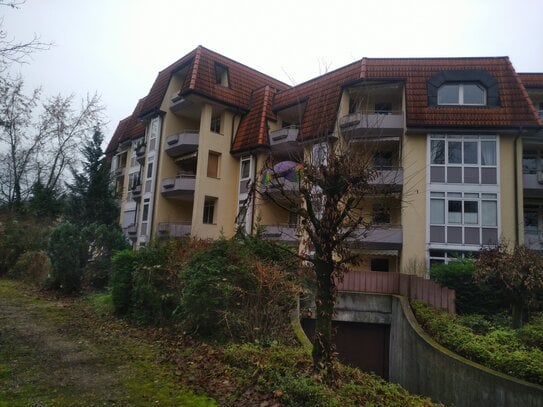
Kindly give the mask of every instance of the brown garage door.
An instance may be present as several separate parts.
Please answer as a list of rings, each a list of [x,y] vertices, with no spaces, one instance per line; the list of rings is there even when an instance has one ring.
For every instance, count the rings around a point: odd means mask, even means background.
[[[385,379],[388,379],[389,345],[389,337],[390,329],[389,325],[333,321],[333,326],[335,343],[339,358],[342,362],[360,369],[367,372],[374,372]],[[302,319],[302,325],[308,337],[312,340],[314,335],[315,323],[314,319]]]

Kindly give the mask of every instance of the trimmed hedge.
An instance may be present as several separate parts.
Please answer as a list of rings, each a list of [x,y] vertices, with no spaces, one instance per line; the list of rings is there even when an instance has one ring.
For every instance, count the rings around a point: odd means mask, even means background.
[[[444,312],[438,311],[419,301],[412,301],[412,307],[417,319],[423,328],[438,342],[449,349],[471,360],[496,370],[527,381],[543,385],[543,351],[539,348],[529,346],[520,339],[517,331],[505,328],[494,329],[483,335],[478,335],[471,329],[460,324],[456,317]]]

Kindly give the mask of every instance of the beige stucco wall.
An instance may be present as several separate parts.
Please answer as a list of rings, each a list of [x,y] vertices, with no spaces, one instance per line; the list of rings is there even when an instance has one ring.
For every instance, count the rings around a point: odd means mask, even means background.
[[[422,262],[423,265],[426,257],[426,176],[427,169],[426,154],[426,135],[410,135],[403,137],[402,160],[404,182],[402,196],[402,215],[403,247],[400,262],[400,267],[402,272],[414,272],[412,264]],[[422,267],[416,274],[423,274],[425,270]]]
[[[515,161],[517,162],[517,176],[522,177],[522,170],[521,166],[522,156],[522,149],[519,142],[517,152],[517,160],[515,160],[514,152],[515,136],[499,136],[500,155],[499,158],[500,174],[499,178],[500,190],[500,212],[501,238],[512,244],[516,243],[516,236],[515,199],[521,199],[518,203],[519,214],[518,219],[520,224],[522,219],[522,189],[518,195],[515,190]],[[517,188],[522,188],[522,179],[518,179]],[[521,233],[519,237],[524,235]]]

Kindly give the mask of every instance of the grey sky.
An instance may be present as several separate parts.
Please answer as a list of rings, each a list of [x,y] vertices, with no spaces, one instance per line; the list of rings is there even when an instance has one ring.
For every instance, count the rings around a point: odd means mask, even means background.
[[[80,95],[97,92],[107,107],[108,123],[105,129],[106,139],[110,138],[119,120],[131,114],[137,100],[146,95],[158,72],[197,46],[202,45],[290,84],[300,83],[328,70],[337,68],[362,57],[509,56],[516,70],[520,72],[543,72],[543,0],[425,0],[351,1],[291,0],[287,1],[227,0],[176,1],[172,0],[29,0],[18,10],[0,8],[0,15],[4,15],[4,28],[14,37],[21,40],[28,39],[35,33],[56,44],[51,50],[35,54],[30,64],[13,69],[26,77],[28,90],[41,84],[46,95],[74,93]]]

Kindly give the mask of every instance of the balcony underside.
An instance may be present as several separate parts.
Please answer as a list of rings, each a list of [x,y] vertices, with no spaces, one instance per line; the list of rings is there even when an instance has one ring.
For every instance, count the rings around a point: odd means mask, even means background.
[[[293,244],[297,244],[299,240],[299,236],[297,234],[297,229],[295,226],[286,224],[280,224],[278,225],[262,225],[263,229],[262,238],[269,240],[280,241],[284,243]]]
[[[354,113],[349,115],[342,117],[339,122],[343,135],[350,139],[363,138],[379,138],[383,137],[390,138],[398,138],[402,136],[404,131],[404,122],[403,113],[375,114]]]
[[[371,250],[401,250],[403,241],[403,235],[401,226],[394,226],[380,226],[370,227],[366,229],[362,228],[355,232],[354,236],[348,239],[348,245],[352,248]]]
[[[188,178],[182,177],[172,178],[167,178],[162,181],[161,192],[164,197],[180,199],[190,199],[194,196],[195,186],[196,182],[194,177]]]
[[[170,157],[175,158],[183,155],[192,153],[198,150],[199,140],[199,135],[198,131],[190,131],[188,130],[168,136],[165,146],[165,151]]]

